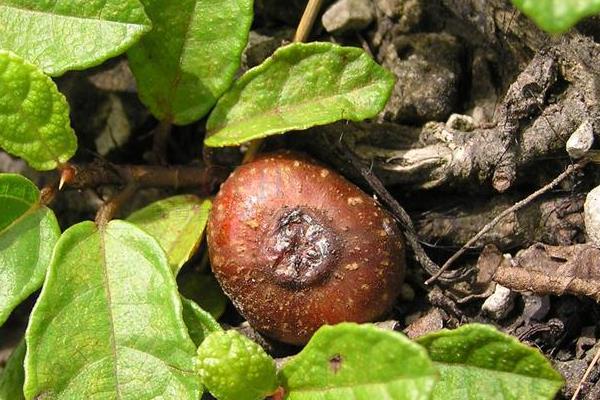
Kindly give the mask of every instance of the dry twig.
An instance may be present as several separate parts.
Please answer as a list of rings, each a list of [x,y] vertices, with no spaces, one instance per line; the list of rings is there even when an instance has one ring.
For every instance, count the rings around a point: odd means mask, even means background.
[[[585,162],[571,165],[562,173],[552,181],[546,185],[504,211],[487,224],[474,236],[466,243],[453,255],[447,260],[437,273],[425,282],[428,285],[432,284],[436,280],[461,256],[472,246],[486,233],[490,230],[500,221],[508,215],[517,211],[526,206],[539,197],[553,189],[563,181],[577,171],[581,170],[585,164]]]
[[[585,372],[581,380],[578,385],[576,390],[571,399],[572,400],[576,400],[578,395],[580,392],[583,385],[591,372],[600,359],[600,347],[599,347],[593,359],[588,367]]]

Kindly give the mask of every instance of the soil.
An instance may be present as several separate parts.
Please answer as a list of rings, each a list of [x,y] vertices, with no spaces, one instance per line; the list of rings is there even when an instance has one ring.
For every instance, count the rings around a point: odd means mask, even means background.
[[[398,77],[394,92],[385,110],[374,120],[361,123],[344,122],[272,138],[266,142],[266,149],[293,148],[312,154],[381,199],[387,195],[403,206],[415,227],[404,226],[405,234],[415,236],[407,280],[396,306],[382,326],[416,337],[443,327],[452,328],[471,322],[489,323],[544,352],[567,380],[559,398],[571,398],[596,352],[600,350],[600,258],[595,244],[589,240],[584,221],[585,194],[600,183],[599,167],[593,162],[579,163],[565,152],[566,141],[585,123],[596,135],[600,134],[600,17],[586,19],[566,35],[548,37],[504,0],[364,0],[371,4],[372,19],[353,21],[349,28],[328,33],[318,19],[310,40],[327,40],[362,48]],[[69,73],[57,81],[72,106],[73,126],[81,140],[77,162],[89,162],[100,157],[122,165],[153,162],[152,130],[158,125],[136,97],[135,83],[123,57],[89,71]],[[306,1],[257,0],[254,27],[243,60],[243,71],[258,64],[281,45],[291,40]],[[173,164],[200,164],[204,162],[230,167],[240,163],[242,155],[238,149],[202,150],[204,120],[190,126],[174,128],[166,150],[166,160]],[[62,192],[53,204],[63,228],[83,219],[91,219],[110,189]],[[21,336],[34,298],[19,307],[0,331],[0,368]],[[286,357],[298,350],[259,337],[230,306],[222,321],[243,331],[265,346],[276,357]],[[476,241],[437,282],[425,284],[433,272],[496,216],[507,210],[507,216]],[[30,171],[23,163],[0,152],[0,171],[22,172],[42,186],[54,177]],[[596,366],[582,385],[578,399],[600,399],[600,366]],[[519,209],[509,210],[513,205],[545,185],[574,164],[573,172],[551,189]],[[148,189],[141,192],[122,210],[123,214],[173,191]],[[384,186],[377,188],[368,174],[379,178]],[[335,1],[327,1],[323,11]]]

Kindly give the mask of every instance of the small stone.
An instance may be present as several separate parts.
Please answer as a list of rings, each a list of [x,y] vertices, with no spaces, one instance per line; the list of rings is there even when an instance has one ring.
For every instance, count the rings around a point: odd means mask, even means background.
[[[395,38],[393,44],[381,47],[379,55],[384,66],[392,72],[397,78],[394,90],[384,111],[384,120],[393,122],[413,124],[422,124],[429,121],[446,121],[456,108],[459,101],[459,89],[462,76],[462,61],[463,47],[457,38],[448,34],[426,33],[400,35]]]
[[[322,23],[325,29],[330,33],[339,34],[350,31],[358,31],[367,27],[374,20],[374,11],[371,1],[367,0],[340,0],[334,4],[323,14]]]
[[[444,327],[444,317],[439,309],[434,308],[418,318],[411,321],[406,329],[404,329],[404,332],[410,339],[414,339],[432,332],[438,331]]]
[[[586,230],[589,240],[597,246],[600,246],[600,186],[597,186],[588,193],[584,206],[584,218]]]
[[[482,311],[493,319],[498,320],[502,319],[508,315],[514,306],[514,301],[516,294],[509,289],[501,285],[497,284],[494,293],[486,299],[482,306]]]
[[[527,323],[532,320],[536,321],[540,321],[544,319],[547,315],[550,309],[550,299],[548,295],[543,296],[533,295],[523,295],[524,305],[524,309],[522,314],[525,321]]]
[[[394,18],[399,16],[402,11],[402,6],[403,0],[375,0],[376,5],[387,17]]]
[[[472,132],[475,128],[475,121],[471,116],[459,114],[451,114],[446,123],[447,128],[464,132]]]
[[[579,159],[586,155],[592,147],[594,140],[594,134],[593,127],[589,120],[585,120],[572,134],[566,144],[566,150],[570,157],[574,159]]]

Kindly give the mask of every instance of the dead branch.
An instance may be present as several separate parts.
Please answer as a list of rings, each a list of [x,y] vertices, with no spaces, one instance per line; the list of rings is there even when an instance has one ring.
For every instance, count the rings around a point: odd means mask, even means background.
[[[538,295],[551,294],[557,295],[570,294],[590,297],[596,301],[600,301],[600,249],[590,244],[581,244],[570,246],[552,246],[540,244],[536,244],[520,252],[512,259],[504,259],[499,265],[492,280],[515,291],[529,291]]]

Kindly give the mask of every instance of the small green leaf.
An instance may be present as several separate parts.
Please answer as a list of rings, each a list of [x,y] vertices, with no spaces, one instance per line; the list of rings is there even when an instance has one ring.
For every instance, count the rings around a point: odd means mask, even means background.
[[[568,30],[584,17],[591,16],[600,13],[600,0],[512,0],[515,6],[534,21],[538,26],[550,33],[561,33]]]
[[[455,399],[460,400],[490,399],[505,400],[529,399],[552,400],[563,384],[563,379],[552,367],[548,360],[537,350],[522,344],[516,339],[506,335],[487,325],[471,324],[451,331],[444,330],[429,334],[418,339],[418,343],[424,346],[440,371],[440,380],[435,386],[432,399],[449,400]]]
[[[60,229],[53,212],[40,204],[40,192],[34,184],[24,177],[12,174],[0,174],[0,326],[4,323],[13,309],[41,286],[55,245],[60,235]]]
[[[198,347],[210,333],[221,331],[222,329],[218,322],[213,318],[211,314],[205,311],[201,308],[193,301],[182,297],[183,313],[183,318],[191,338]]]
[[[34,65],[28,63],[13,53],[0,50],[0,146],[8,152],[23,158],[34,168],[40,170],[50,170],[67,161],[75,153],[77,146],[77,139],[70,125],[69,108],[65,98],[58,90],[53,81]]]
[[[88,68],[98,64],[125,51],[150,29],[150,22],[144,13],[142,5],[136,0],[57,0],[51,1],[29,0],[1,0],[0,5],[0,48],[12,51],[32,63],[37,65],[49,75],[57,76],[68,70],[79,70]]]
[[[191,299],[197,303],[201,308],[209,313],[217,320],[224,313],[228,300],[213,274],[191,272],[178,276],[178,284],[180,292],[186,297]]]
[[[344,323],[334,326],[324,326],[318,330],[305,348],[282,368],[280,375],[289,400],[323,400],[354,399],[361,400],[384,399],[409,400],[428,399],[437,378],[437,373],[423,348],[412,342],[400,333],[380,329],[372,325],[359,325],[351,323]]]
[[[260,400],[273,393],[277,388],[276,369],[274,360],[266,354],[260,346],[236,331],[231,330],[211,333],[198,348],[198,369],[203,385],[219,400]]]
[[[0,400],[24,400],[23,388],[24,378],[24,371],[23,366],[26,350],[25,341],[21,340],[19,344],[13,351],[4,369],[0,374]]]
[[[194,371],[195,346],[189,337],[182,316],[181,300],[164,252],[153,238],[132,224],[116,220],[101,229],[91,222],[80,223],[66,230],[57,244],[44,286],[32,313],[26,335],[28,349],[25,362],[25,398],[66,399],[104,398],[109,399],[182,399],[197,400],[201,392],[201,385]]]
[[[172,271],[176,275],[185,262],[192,256],[201,241],[207,221],[211,206],[211,202],[207,199],[203,200],[193,195],[180,195],[157,201],[135,212],[128,217],[127,221],[133,223],[156,239],[167,254]]]
[[[247,42],[253,15],[253,0],[185,0],[181,1],[161,0],[142,0],[148,14],[152,21],[154,29],[129,51],[130,66],[137,80],[140,97],[158,119],[179,124],[188,124],[204,116],[213,106],[221,95],[229,88],[240,65],[242,52]]]
[[[216,147],[238,145],[247,141],[285,132],[290,130],[305,129],[317,125],[322,125],[341,120],[358,121],[376,116],[385,106],[394,85],[394,76],[377,64],[361,48],[343,47],[330,43],[307,43],[295,43],[279,49],[266,61],[244,74],[218,102],[207,123],[208,134],[205,145]]]

